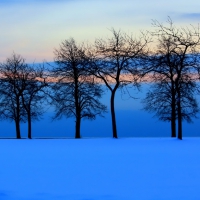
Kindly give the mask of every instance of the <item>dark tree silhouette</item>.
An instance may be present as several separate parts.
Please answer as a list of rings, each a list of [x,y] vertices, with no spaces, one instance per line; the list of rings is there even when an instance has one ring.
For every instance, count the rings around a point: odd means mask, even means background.
[[[0,119],[8,119],[15,122],[16,130],[16,138],[21,138],[20,127],[20,122],[28,122],[28,138],[31,138],[31,123],[33,119],[37,119],[43,113],[42,104],[44,97],[42,93],[42,89],[47,86],[44,80],[44,71],[43,67],[39,67],[31,66],[25,63],[25,59],[18,55],[14,54],[5,61],[7,62],[1,64],[0,67]]]
[[[117,90],[131,84],[138,87],[139,71],[140,58],[147,55],[147,46],[149,39],[145,33],[138,39],[133,38],[131,35],[128,35],[119,31],[118,32],[112,29],[112,37],[105,40],[103,39],[97,39],[95,42],[95,53],[93,56],[93,61],[89,62],[91,63],[90,71],[99,79],[104,83],[111,93],[110,101],[110,105],[112,121],[112,125],[113,139],[118,137],[117,133],[117,129],[115,113],[115,95]]]
[[[149,112],[155,112],[155,116],[159,118],[159,120],[166,121],[170,121],[171,123],[171,129],[172,137],[176,137],[176,121],[178,118],[177,95],[175,95],[175,102],[173,102],[174,100],[173,101],[174,96],[172,92],[171,83],[167,82],[158,82],[160,83],[155,83],[150,87],[150,91],[147,92],[146,97],[142,102],[145,104],[144,109],[148,111]],[[186,85],[182,84],[183,89],[181,89],[181,110],[182,120],[186,120],[188,123],[192,122],[192,117],[196,117],[196,115],[199,111],[198,103],[194,97],[196,93],[197,93],[196,88],[193,84],[197,84],[196,83],[192,83],[192,85]]]
[[[199,69],[199,51],[200,39],[199,28],[192,27],[190,28],[179,28],[175,27],[171,19],[168,17],[168,22],[169,26],[165,26],[157,21],[153,21],[153,26],[157,29],[152,33],[155,37],[157,41],[157,47],[154,53],[154,55],[149,58],[150,67],[148,70],[152,70],[153,74],[153,78],[156,83],[153,87],[153,91],[148,93],[146,98],[144,101],[146,104],[145,108],[150,111],[155,111],[158,116],[162,119],[171,121],[172,138],[176,136],[176,118],[178,121],[178,138],[182,140],[182,120],[185,119],[188,121],[191,121],[191,117],[195,117],[198,111],[198,106],[194,97],[196,90],[198,86],[196,82],[198,78]]]
[[[96,115],[100,115],[106,111],[106,107],[99,101],[103,92],[98,83],[95,82],[92,76],[86,69],[86,65],[88,64],[84,46],[78,46],[73,38],[62,42],[59,49],[55,50],[55,60],[56,66],[53,67],[52,72],[52,77],[54,77],[54,83],[52,83],[52,88],[53,94],[51,95],[52,99],[52,103],[55,107],[56,114],[54,118],[61,118],[62,116],[69,117],[75,117],[76,121],[75,130],[75,138],[80,138],[81,136],[80,130],[82,118],[91,119],[95,119]]]
[[[21,79],[27,66],[24,59],[19,55],[13,54],[11,57],[6,60],[6,62],[1,64],[0,67],[0,118],[3,119],[8,119],[15,122],[16,130],[16,138],[19,139],[21,138],[20,129],[20,122],[25,122],[25,111],[22,104],[21,99],[22,94],[24,89]]]
[[[44,108],[46,96],[44,90],[48,85],[46,82],[46,79],[45,70],[43,66],[39,66],[37,67],[33,65],[34,66],[27,66],[26,72],[26,76],[24,76],[22,80],[23,82],[24,90],[21,97],[22,99],[23,108],[25,109],[27,117],[28,127],[28,138],[31,139],[32,137],[32,121],[34,120],[38,120],[40,115],[42,115],[44,111],[43,106]]]
[[[172,135],[170,136],[175,137],[176,135],[176,107],[172,104],[175,103],[173,99],[174,97],[171,93],[171,86],[168,82],[164,83],[160,82],[162,83],[156,83],[151,86],[151,90],[147,92],[146,97],[142,102],[144,103],[144,109],[150,112],[154,112],[156,113],[155,116],[156,116],[160,119],[158,120],[166,121],[170,121],[171,123],[171,131]]]
[[[177,62],[176,57],[173,53],[174,50],[170,42],[170,38],[164,40],[159,42],[158,48],[152,54],[148,59],[149,68],[144,69],[144,74],[148,76],[150,75],[150,80],[153,82],[157,82],[151,86],[152,91],[147,92],[147,96],[143,103],[146,104],[145,109],[150,112],[155,111],[160,120],[167,121],[171,121],[171,137],[176,137],[176,89],[175,85],[176,69]],[[152,73],[145,73],[146,71]]]

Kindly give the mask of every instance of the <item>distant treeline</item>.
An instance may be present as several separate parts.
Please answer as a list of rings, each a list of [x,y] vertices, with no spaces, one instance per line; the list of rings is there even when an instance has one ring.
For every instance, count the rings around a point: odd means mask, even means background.
[[[72,38],[65,40],[60,44],[59,48],[54,51],[54,64],[32,65],[26,63],[25,58],[14,53],[4,62],[0,64],[0,119],[14,121],[16,128],[16,138],[21,139],[20,127],[20,123],[27,122],[28,126],[28,138],[31,138],[31,128],[33,120],[39,120],[41,115],[45,112],[43,108],[45,104],[53,107],[55,112],[54,119],[59,119],[63,117],[75,117],[75,138],[81,138],[80,128],[82,118],[93,120],[99,115],[102,116],[107,111],[107,107],[100,102],[103,93],[102,82],[110,92],[110,107],[111,113],[113,138],[117,138],[117,127],[115,113],[115,93],[119,90],[128,92],[128,86],[139,88],[141,81],[147,80],[152,82],[150,89],[142,101],[144,105],[144,109],[155,114],[160,120],[171,122],[171,136],[182,139],[182,121],[191,122],[193,117],[195,117],[199,111],[199,106],[195,96],[199,94],[199,86],[197,82],[200,78],[200,36],[199,27],[190,26],[177,28],[169,17],[168,22],[166,26],[155,20],[152,24],[154,28],[153,32],[144,32],[137,38],[130,34],[127,34],[121,31],[111,30],[112,37],[97,39],[93,45],[84,44],[84,43],[79,44]],[[178,126],[178,135],[176,132],[176,123]]]

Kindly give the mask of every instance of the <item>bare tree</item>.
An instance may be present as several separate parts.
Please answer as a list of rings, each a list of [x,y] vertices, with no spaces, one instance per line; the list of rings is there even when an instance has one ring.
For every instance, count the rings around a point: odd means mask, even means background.
[[[31,123],[33,119],[37,119],[42,113],[42,103],[44,99],[44,95],[41,93],[43,88],[47,86],[45,82],[44,75],[44,71],[41,67],[36,69],[36,66],[31,66],[25,63],[25,59],[18,55],[14,54],[5,61],[7,62],[1,64],[0,67],[0,119],[8,119],[15,122],[16,130],[16,138],[21,138],[20,127],[20,122],[28,122],[28,138],[31,138]]]
[[[156,117],[163,121],[167,121],[171,122],[171,137],[176,137],[176,121],[178,118],[177,102],[178,100],[176,96],[175,97],[175,103],[174,100],[174,95],[172,92],[171,83],[169,82],[157,82],[159,83],[155,83],[150,86],[150,90],[147,92],[146,97],[142,102],[144,103],[144,109],[149,112],[154,112]],[[186,85],[186,88],[182,83],[182,87],[184,87],[185,88],[181,90],[181,111],[182,119],[187,121],[188,123],[192,122],[192,117],[196,117],[196,115],[199,111],[198,103],[194,97],[197,92],[195,87],[192,85],[190,86]]]
[[[150,57],[149,62],[151,66],[150,67],[153,73],[153,79],[157,82],[153,87],[153,92],[148,93],[145,100],[146,104],[146,109],[154,111],[162,117],[165,113],[169,111],[169,115],[168,118],[171,122],[172,137],[176,137],[176,118],[178,121],[178,138],[182,140],[182,120],[185,119],[188,121],[191,121],[191,117],[195,117],[198,111],[198,106],[195,99],[194,95],[196,90],[198,86],[195,82],[198,80],[199,66],[199,54],[200,36],[199,27],[195,28],[196,27],[191,26],[191,28],[178,28],[175,26],[170,18],[168,18],[168,26],[163,25],[157,21],[153,21],[153,25],[156,30],[152,33],[155,37],[157,41],[157,47],[155,51],[153,56]],[[153,105],[148,101],[152,101],[152,97],[154,101],[159,102],[156,107],[154,104],[151,108],[150,104]],[[162,98],[167,96],[169,97],[168,99]],[[162,94],[160,94],[160,89],[162,92]],[[148,104],[150,106],[147,108]],[[158,87],[161,87],[159,90]]]
[[[20,122],[25,122],[25,112],[22,105],[21,98],[24,88],[21,79],[27,66],[24,59],[19,55],[13,54],[11,57],[6,60],[6,62],[1,64],[0,67],[0,118],[3,119],[8,119],[15,122],[16,130],[16,138],[19,139],[21,138],[20,129]]]
[[[54,77],[54,82],[52,85],[53,95],[51,95],[52,99],[52,103],[55,107],[56,114],[54,118],[61,118],[62,116],[69,117],[75,117],[76,121],[75,130],[75,138],[81,138],[80,130],[81,124],[81,119],[85,118],[88,119],[95,119],[96,115],[100,115],[106,111],[106,107],[99,101],[103,92],[98,83],[95,82],[92,76],[86,69],[87,62],[87,58],[84,46],[78,46],[73,38],[62,42],[59,49],[55,50],[55,60],[56,66],[53,67],[52,72],[52,77]]]
[[[41,115],[43,114],[44,110],[43,108],[45,105],[46,96],[44,90],[48,85],[46,81],[46,79],[45,70],[43,66],[39,66],[37,67],[33,65],[34,66],[27,66],[26,72],[26,76],[24,76],[22,80],[23,82],[24,90],[21,97],[24,110],[26,111],[28,127],[28,138],[31,139],[32,137],[32,121],[34,120],[38,120]]]
[[[130,84],[137,87],[138,85],[140,66],[140,60],[142,57],[147,55],[148,51],[146,47],[150,40],[147,36],[147,34],[143,34],[139,39],[136,39],[131,36],[116,30],[112,29],[112,37],[105,40],[103,39],[97,39],[95,42],[95,55],[93,55],[93,61],[89,62],[91,63],[90,71],[99,79],[104,83],[111,93],[110,101],[110,105],[112,121],[112,125],[113,139],[118,137],[117,133],[117,129],[115,113],[115,96],[116,92],[119,88],[123,88]]]

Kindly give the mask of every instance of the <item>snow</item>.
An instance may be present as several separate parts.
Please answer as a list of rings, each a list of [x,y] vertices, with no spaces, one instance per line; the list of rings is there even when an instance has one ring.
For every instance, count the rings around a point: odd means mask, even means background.
[[[25,139],[18,140],[12,139],[0,139],[0,200],[179,200],[200,200],[200,138],[185,138],[181,141],[170,138],[122,138],[118,139],[104,138],[99,138],[91,139],[35,139],[31,140]]]

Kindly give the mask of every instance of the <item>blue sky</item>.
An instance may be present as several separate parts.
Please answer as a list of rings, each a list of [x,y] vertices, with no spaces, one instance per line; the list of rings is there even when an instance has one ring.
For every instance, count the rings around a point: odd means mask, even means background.
[[[60,42],[73,36],[77,41],[81,42],[83,41],[92,42],[99,37],[106,37],[110,34],[109,29],[113,27],[129,33],[138,34],[140,30],[147,30],[151,29],[151,20],[156,19],[161,22],[165,22],[167,20],[167,16],[170,16],[177,25],[186,25],[192,24],[197,25],[200,20],[200,14],[199,10],[200,4],[199,0],[186,1],[186,0],[167,1],[157,0],[100,0],[0,0],[0,24],[1,28],[0,35],[0,62],[4,61],[14,51],[15,53],[20,54],[29,62],[40,62],[44,60],[49,61],[53,60],[53,50],[59,46]]]
[[[139,34],[140,30],[150,30],[152,19],[165,23],[169,15],[177,26],[185,26],[190,24],[197,25],[200,23],[200,0],[194,0],[190,1],[182,0],[170,0],[166,1],[162,0],[71,0],[0,0],[0,62],[2,62],[14,52],[21,55],[29,62],[33,62],[52,61],[54,57],[53,50],[59,47],[60,42],[73,36],[79,42],[85,41],[93,43],[96,38],[109,36],[111,27],[136,35]],[[142,136],[152,136],[161,133],[170,136],[170,127],[169,123],[158,122],[157,118],[152,118],[153,114],[147,114],[141,110],[140,100],[137,101],[130,99],[124,102],[118,97],[116,100],[117,120],[118,120],[119,137],[125,133],[132,135],[138,133]],[[53,134],[57,128],[62,126],[63,134],[70,131],[71,135],[74,136],[74,119],[66,120],[50,125],[50,121],[49,117],[44,117],[44,121],[33,123],[33,133],[37,133],[45,127],[44,134]],[[96,130],[96,126],[102,123],[105,125],[100,127],[95,134],[103,133],[107,136],[111,136],[111,122],[109,112],[106,118],[99,121],[91,122],[84,121],[83,126],[83,136],[88,136],[87,134]],[[198,129],[199,119],[192,125],[185,125],[184,134],[189,135],[193,134],[198,135]],[[0,122],[1,130],[14,134],[14,123],[10,124]],[[107,96],[105,102],[109,106],[109,96]],[[26,124],[22,129],[26,132]],[[89,126],[91,130],[87,130]]]

